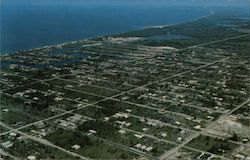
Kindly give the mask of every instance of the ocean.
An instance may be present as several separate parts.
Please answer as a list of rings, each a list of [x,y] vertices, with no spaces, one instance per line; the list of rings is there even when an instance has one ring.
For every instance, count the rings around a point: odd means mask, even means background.
[[[43,46],[57,44],[77,40],[107,35],[120,33],[152,26],[157,26],[180,23],[192,20],[209,14],[211,10],[204,8],[190,7],[156,6],[113,6],[73,5],[69,6],[63,5],[59,6],[53,5],[54,6],[46,5],[3,5],[1,8],[1,42],[0,53],[5,53],[14,52],[20,50],[26,50]]]

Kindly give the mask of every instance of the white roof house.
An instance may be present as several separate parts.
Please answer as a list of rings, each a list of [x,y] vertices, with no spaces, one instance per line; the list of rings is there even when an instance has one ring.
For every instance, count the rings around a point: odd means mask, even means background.
[[[143,135],[135,134],[134,135],[135,137],[139,139],[143,137]]]
[[[17,133],[13,132],[9,133],[9,137],[10,136],[14,137],[17,136]]]
[[[142,144],[141,149],[145,150],[147,147],[148,146],[143,145]]]
[[[109,117],[105,117],[104,120],[104,121],[108,121],[109,119]]]
[[[94,130],[89,130],[90,133],[94,133],[95,135],[96,131]]]
[[[140,148],[142,145],[139,143],[135,145],[136,148]]]
[[[196,129],[200,129],[201,127],[201,125],[197,125],[193,127]]]
[[[9,112],[9,110],[7,109],[2,109],[3,112]]]
[[[180,122],[176,121],[175,124],[180,125]]]
[[[125,134],[127,132],[124,130],[119,130],[118,132],[121,134]]]
[[[36,157],[31,155],[26,158],[29,160],[36,160]]]
[[[76,144],[71,147],[76,150],[77,150],[81,147],[80,146]]]
[[[162,133],[161,135],[162,137],[166,137],[168,135],[166,133]]]
[[[128,127],[132,124],[128,122],[129,123],[126,123],[124,124]]]
[[[61,97],[57,97],[56,96],[55,101],[62,101],[64,99]]]
[[[13,142],[9,141],[7,141],[0,144],[5,148],[9,148],[13,146]]]
[[[145,150],[149,152],[154,148],[150,146],[145,149]]]
[[[182,141],[182,137],[178,137],[177,140],[177,142],[181,142]]]

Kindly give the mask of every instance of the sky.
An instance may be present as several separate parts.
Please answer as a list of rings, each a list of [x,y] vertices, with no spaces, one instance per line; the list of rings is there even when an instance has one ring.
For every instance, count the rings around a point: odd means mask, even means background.
[[[134,5],[132,6],[139,5],[147,6],[154,5],[169,5],[190,6],[200,6],[204,7],[215,6],[222,6],[226,7],[228,6],[233,7],[231,6],[242,7],[250,7],[250,0],[0,0],[2,4],[15,5]]]

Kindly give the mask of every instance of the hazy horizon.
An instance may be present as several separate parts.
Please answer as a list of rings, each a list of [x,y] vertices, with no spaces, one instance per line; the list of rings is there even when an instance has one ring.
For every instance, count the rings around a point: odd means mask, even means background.
[[[23,1],[17,0],[2,0],[2,5],[128,5],[147,6],[151,5],[150,6],[154,5],[155,6],[160,5],[160,6],[164,5],[169,6],[173,5],[182,6],[187,6],[208,7],[246,7],[250,8],[249,6],[250,4],[249,0],[197,0],[101,0],[103,1],[95,0],[35,0],[37,1],[29,0],[21,0]]]

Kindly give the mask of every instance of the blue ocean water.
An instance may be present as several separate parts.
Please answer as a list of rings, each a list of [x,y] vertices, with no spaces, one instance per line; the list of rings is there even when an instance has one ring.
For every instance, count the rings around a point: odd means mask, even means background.
[[[59,6],[53,5],[54,6],[44,5],[26,5],[22,6],[18,5],[3,5],[1,8],[1,42],[0,53],[6,53],[21,50],[25,50],[43,46],[61,43],[76,40],[124,32],[135,30],[149,26],[155,26],[179,23],[195,19],[203,16],[209,14],[209,10],[204,8],[189,7],[147,6],[103,6],[73,5],[69,6],[63,5]]]

